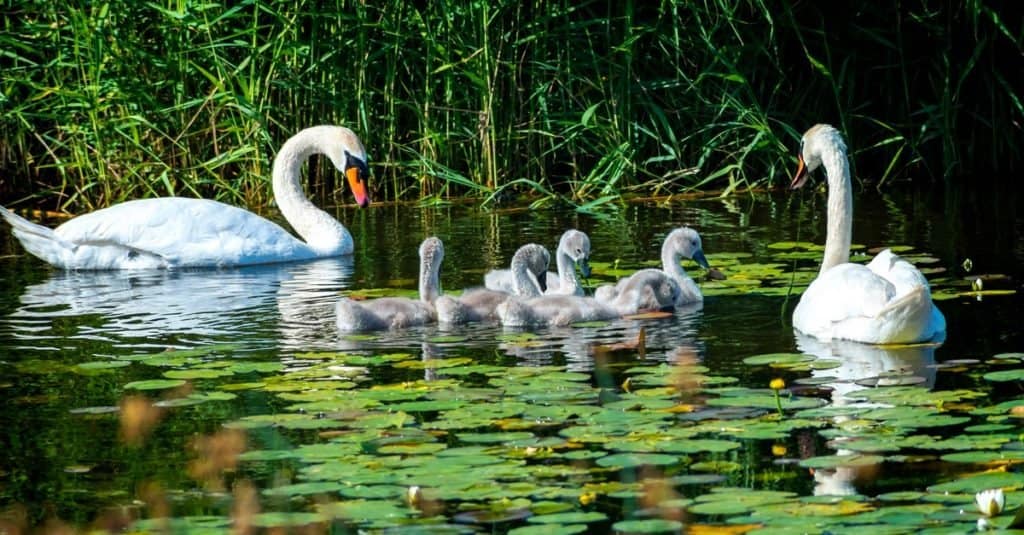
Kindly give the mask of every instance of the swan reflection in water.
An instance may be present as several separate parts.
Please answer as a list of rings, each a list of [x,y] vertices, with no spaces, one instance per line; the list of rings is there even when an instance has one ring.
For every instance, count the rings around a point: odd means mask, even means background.
[[[536,366],[565,363],[568,371],[588,372],[594,369],[596,351],[609,347],[624,347],[637,341],[643,328],[646,347],[658,350],[650,358],[666,358],[660,350],[671,350],[682,347],[689,348],[699,355],[704,354],[704,343],[699,338],[698,330],[702,322],[702,303],[695,303],[676,309],[672,316],[658,319],[626,319],[614,320],[597,327],[584,326],[554,327],[537,330],[505,329],[505,334],[514,337],[515,333],[533,333],[520,340],[508,340],[499,345],[505,352],[516,357],[520,364]]]
[[[930,390],[935,384],[936,369],[934,353],[940,343],[893,346],[872,345],[846,341],[823,342],[809,336],[797,334],[796,340],[798,350],[822,359],[833,359],[842,362],[838,368],[812,371],[814,378],[828,379],[824,384],[832,389],[831,407],[859,407],[865,410],[886,405],[855,398],[855,393],[870,388],[903,385],[916,385]],[[814,471],[814,495],[847,495],[858,494],[855,484],[868,482],[878,473],[878,465],[852,467],[839,467],[835,469],[818,469]],[[835,455],[847,455],[855,452],[841,448],[844,438],[838,437],[832,440],[838,446]],[[852,416],[836,416],[833,422],[840,424]]]
[[[261,265],[218,270],[74,271],[55,271],[43,282],[26,287],[15,310],[0,319],[0,331],[16,348],[29,351],[50,350],[55,346],[77,345],[86,341],[106,342],[121,348],[147,348],[188,347],[201,343],[236,342],[244,345],[309,350],[311,345],[327,345],[334,338],[333,305],[353,273],[352,257],[339,257],[305,262]]]

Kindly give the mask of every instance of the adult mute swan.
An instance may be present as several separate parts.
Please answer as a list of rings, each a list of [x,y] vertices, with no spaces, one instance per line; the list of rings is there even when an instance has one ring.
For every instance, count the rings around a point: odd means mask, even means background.
[[[504,326],[513,327],[564,326],[581,322],[608,320],[635,313],[647,309],[659,309],[673,308],[678,295],[678,288],[663,274],[655,269],[645,273],[639,273],[626,284],[618,295],[606,302],[602,302],[593,297],[569,295],[545,295],[529,299],[511,297],[497,306],[496,312]]]
[[[547,272],[545,295],[584,295],[583,288],[574,269],[578,266],[584,278],[589,277],[591,272],[589,261],[591,246],[589,237],[584,233],[573,228],[564,232],[560,239],[556,254],[557,273]],[[485,287],[510,293],[514,293],[513,277],[509,269],[491,270],[485,276]]]
[[[344,332],[352,332],[397,329],[433,323],[437,320],[433,303],[440,295],[439,271],[444,255],[443,241],[435,237],[429,237],[421,243],[419,249],[420,263],[418,300],[400,297],[386,297],[365,301],[355,301],[346,297],[339,298],[335,306],[337,328]]]
[[[212,200],[170,197],[129,201],[77,217],[53,229],[34,224],[0,206],[0,215],[12,225],[14,234],[30,253],[59,268],[91,270],[230,266],[295,261],[352,254],[353,238],[344,226],[327,213],[314,206],[304,194],[300,184],[301,166],[313,154],[325,154],[345,176],[359,206],[364,207],[370,203],[366,183],[368,176],[367,157],[362,143],[349,128],[325,125],[304,129],[287,140],[274,159],[272,184],[275,200],[284,217],[305,241],[298,240],[280,226],[249,211]]]
[[[853,205],[850,173],[845,143],[836,129],[829,125],[819,124],[810,128],[802,137],[797,171],[790,184],[790,189],[800,188],[806,181],[810,173],[820,166],[824,167],[828,179],[827,232],[823,261],[818,276],[803,294],[793,314],[793,325],[800,332],[824,341],[840,339],[873,344],[892,344],[928,341],[945,331],[945,318],[932,301],[928,282],[919,270],[887,249],[881,252],[867,265],[849,263]]]
[[[694,260],[697,264],[706,269],[710,267],[703,251],[701,237],[697,231],[688,227],[680,227],[671,231],[664,239],[661,250],[662,270],[650,268],[641,270],[620,280],[614,285],[603,285],[595,290],[595,296],[599,301],[608,302],[612,300],[621,292],[623,287],[630,284],[633,279],[639,276],[650,277],[660,275],[665,277],[677,287],[675,306],[682,306],[703,301],[703,297],[697,284],[686,273],[681,264],[683,258]]]
[[[451,296],[440,296],[434,303],[437,313],[439,323],[452,325],[496,319],[496,307],[513,295],[525,297],[533,297],[542,295],[546,284],[545,277],[550,261],[550,255],[546,248],[538,244],[526,244],[518,249],[511,261],[510,267],[515,291],[511,293],[485,288],[473,288],[466,290],[457,299]]]

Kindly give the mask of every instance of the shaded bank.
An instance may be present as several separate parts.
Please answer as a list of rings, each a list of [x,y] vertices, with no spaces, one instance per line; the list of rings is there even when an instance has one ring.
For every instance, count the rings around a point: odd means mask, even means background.
[[[855,2],[686,2],[679,0],[651,3],[550,0],[481,2],[241,2],[231,7],[188,2],[138,3],[117,0],[105,3],[8,2],[1,35],[4,103],[0,109],[0,193],[6,204],[34,196],[27,204],[76,212],[128,198],[173,194],[208,197],[256,207],[269,203],[269,162],[280,141],[304,126],[332,121],[357,129],[371,151],[377,199],[426,198],[469,193],[486,198],[506,188],[561,196],[577,204],[604,201],[631,190],[659,193],[708,188],[727,189],[781,180],[800,131],[817,121],[833,122],[861,151],[854,159],[858,176],[880,183],[899,176],[934,179],[1018,166],[1021,136],[1021,7],[1012,2],[895,2],[874,7]],[[338,176],[323,163],[313,170],[313,195],[323,201],[340,200]]]

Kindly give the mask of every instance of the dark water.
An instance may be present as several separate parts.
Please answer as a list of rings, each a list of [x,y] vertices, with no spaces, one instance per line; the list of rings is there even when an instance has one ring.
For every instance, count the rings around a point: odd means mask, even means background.
[[[441,236],[447,248],[441,279],[446,290],[479,284],[485,270],[503,265],[520,244],[535,240],[553,249],[562,230],[575,226],[591,235],[594,261],[633,267],[657,259],[661,237],[674,226],[689,225],[698,229],[712,262],[716,253],[752,253],[751,263],[770,257],[768,244],[789,239],[824,243],[824,196],[805,193],[696,201],[632,204],[600,217],[545,210],[501,209],[486,212],[467,205],[421,208],[404,205],[338,213],[356,237],[356,254],[351,258],[226,270],[141,273],[63,273],[25,255],[5,227],[0,237],[0,504],[12,511],[23,511],[33,526],[55,518],[75,526],[103,525],[124,507],[138,508],[154,485],[172,496],[171,513],[223,512],[187,473],[196,455],[193,440],[243,416],[277,410],[281,403],[262,393],[246,393],[231,401],[170,410],[144,447],[129,446],[120,435],[118,419],[100,409],[84,414],[79,409],[118,406],[129,381],[158,378],[162,370],[134,365],[103,374],[75,373],[76,364],[167,350],[232,343],[235,355],[290,364],[301,353],[320,351],[410,352],[430,357],[463,356],[507,366],[561,365],[585,372],[594,369],[594,345],[633,341],[641,327],[646,328],[647,358],[656,361],[682,351],[694,355],[716,374],[735,376],[748,386],[763,386],[774,374],[740,364],[746,356],[798,349],[788,320],[796,299],[741,294],[708,296],[703,309],[657,321],[617,321],[605,326],[543,331],[534,344],[516,345],[497,340],[503,329],[482,324],[443,332],[433,326],[364,339],[341,338],[334,329],[333,302],[343,289],[415,286],[418,243],[427,235]],[[1021,290],[1024,260],[1024,220],[1018,197],[1000,192],[947,193],[936,189],[881,194],[866,191],[857,197],[854,242],[865,246],[906,245],[938,259],[939,277],[961,279],[964,259],[973,261],[972,274],[1007,275],[985,287]],[[1024,297],[1017,295],[951,299],[938,303],[948,319],[947,342],[920,359],[926,364],[957,359],[989,359],[993,354],[1024,350],[1020,316]],[[933,367],[921,372],[937,390],[962,387],[964,376],[937,373]],[[787,487],[808,494],[817,483],[802,471]],[[896,483],[863,482],[859,492]],[[751,471],[768,470],[752,457]],[[403,379],[397,371],[379,381]],[[907,472],[905,482],[921,476]]]

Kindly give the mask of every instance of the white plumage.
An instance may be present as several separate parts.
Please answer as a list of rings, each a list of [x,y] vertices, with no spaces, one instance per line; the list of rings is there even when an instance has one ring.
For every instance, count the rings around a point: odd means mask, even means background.
[[[591,248],[589,237],[581,231],[571,229],[564,232],[560,239],[556,252],[557,273],[546,272],[544,294],[549,295],[584,295],[583,288],[576,273],[577,266],[584,277],[589,277],[591,272],[589,264],[589,259]],[[515,294],[513,276],[510,270],[505,269],[487,271],[484,278],[486,288]]]
[[[360,207],[369,204],[365,182],[368,173],[365,150],[357,136],[346,127],[318,126],[302,130],[285,142],[274,161],[273,184],[275,199],[284,217],[305,241],[299,240],[280,226],[249,211],[212,200],[171,197],[129,201],[77,217],[53,229],[32,223],[0,206],[0,215],[12,225],[14,234],[30,253],[59,268],[93,270],[231,266],[303,260],[351,254],[354,242],[347,229],[327,213],[317,208],[305,197],[300,185],[301,165],[313,154],[324,154],[344,173]]]
[[[793,325],[798,331],[824,341],[839,339],[875,344],[915,343],[930,340],[944,333],[946,325],[944,317],[932,301],[928,282],[919,270],[887,249],[881,252],[867,265],[849,263],[849,252],[852,235],[852,191],[846,147],[839,133],[831,126],[818,124],[808,130],[802,138],[798,170],[791,183],[793,189],[801,187],[806,181],[808,174],[821,165],[825,168],[829,188],[827,234],[823,262],[818,276],[805,291],[793,314]]]

